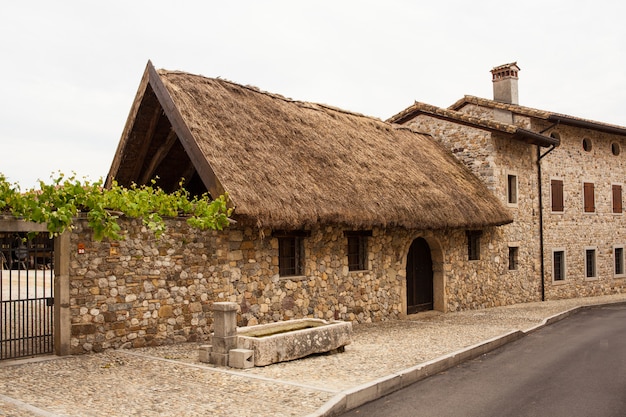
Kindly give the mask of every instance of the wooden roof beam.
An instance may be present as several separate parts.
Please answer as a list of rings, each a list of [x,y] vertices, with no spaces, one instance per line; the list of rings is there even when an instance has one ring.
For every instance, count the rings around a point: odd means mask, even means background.
[[[137,159],[139,162],[133,167],[133,171],[131,177],[132,181],[137,181],[142,169],[143,163],[147,155],[148,150],[153,139],[155,134],[158,123],[162,113],[162,109],[161,106],[156,106],[150,119],[150,123],[143,140],[140,148],[137,153]],[[145,184],[145,181],[139,181],[138,184]]]
[[[173,146],[177,142],[178,138],[175,132],[171,128],[169,133],[165,140],[155,153],[147,167],[143,172],[143,174],[140,180],[139,184],[146,184],[154,177],[155,171],[168,154]]]

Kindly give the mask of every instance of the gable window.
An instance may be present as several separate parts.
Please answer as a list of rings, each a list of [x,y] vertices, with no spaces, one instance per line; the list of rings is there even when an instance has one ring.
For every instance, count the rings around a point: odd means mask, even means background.
[[[612,184],[612,203],[613,213],[617,214],[621,214],[623,210],[622,201],[622,185],[620,184]]]
[[[350,271],[363,270],[367,270],[367,247],[368,237],[371,236],[371,231],[347,231],[343,233],[346,236],[347,240],[348,267]]]
[[[563,180],[553,179],[551,182],[551,202],[552,212],[564,212],[563,184]]]
[[[624,276],[625,274],[624,263],[624,247],[622,246],[617,246],[615,247],[614,248],[614,275],[617,276]]]
[[[480,260],[480,238],[482,234],[482,231],[467,231],[468,253],[468,260]]]
[[[565,280],[565,250],[553,250],[553,265],[552,272],[554,281],[561,281]]]
[[[595,212],[595,196],[594,183],[588,182],[584,182],[583,185],[584,212],[589,213]]]
[[[518,269],[518,265],[519,247],[513,247],[513,246],[508,248],[509,250],[509,262],[508,269],[511,270],[516,270]]]
[[[585,251],[585,278],[596,278],[596,248],[586,248]]]
[[[281,231],[279,232],[275,232],[273,235],[278,238],[278,253],[279,275],[282,276],[296,276],[304,274],[304,238],[310,234],[304,231],[285,232]]]
[[[517,175],[509,174],[507,176],[507,198],[508,204],[513,205],[517,205],[518,201],[518,182]]]

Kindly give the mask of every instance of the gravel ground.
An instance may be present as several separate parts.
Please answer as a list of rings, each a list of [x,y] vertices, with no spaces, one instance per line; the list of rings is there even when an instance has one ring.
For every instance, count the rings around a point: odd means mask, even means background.
[[[369,324],[355,325],[352,344],[347,346],[344,353],[313,356],[295,361],[243,370],[217,367],[198,362],[198,344],[193,343],[141,349],[109,351],[98,354],[62,358],[45,357],[35,361],[0,362],[0,416],[145,416],[150,415],[175,416],[303,416],[314,412],[339,392],[515,330],[528,330],[542,323],[546,318],[579,306],[615,302],[626,302],[625,295],[532,303],[489,309],[446,314],[431,312],[411,316],[406,320]]]

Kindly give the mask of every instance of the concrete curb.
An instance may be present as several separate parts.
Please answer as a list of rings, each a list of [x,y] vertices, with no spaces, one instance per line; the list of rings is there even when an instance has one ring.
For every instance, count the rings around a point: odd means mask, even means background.
[[[605,305],[626,304],[626,302],[607,303],[579,306],[554,315],[545,319],[539,324],[526,330],[516,330],[432,360],[343,391],[335,396],[315,412],[305,417],[330,417],[337,416],[355,408],[406,387],[414,383],[456,366],[466,361],[473,359],[521,338],[542,328],[564,319],[582,310]]]

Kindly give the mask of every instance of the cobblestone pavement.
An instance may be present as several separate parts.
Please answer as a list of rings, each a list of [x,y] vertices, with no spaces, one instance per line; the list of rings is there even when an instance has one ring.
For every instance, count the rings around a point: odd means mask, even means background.
[[[524,304],[490,309],[451,313],[429,312],[411,316],[405,320],[368,324],[355,325],[352,345],[347,345],[344,353],[314,356],[300,360],[243,370],[218,367],[198,362],[198,344],[193,343],[129,350],[109,350],[104,353],[60,358],[52,356],[20,361],[0,362],[0,416],[188,416],[305,416],[313,413],[343,391],[515,330],[527,330],[541,324],[547,318],[580,306],[626,301],[626,294],[620,295]]]

